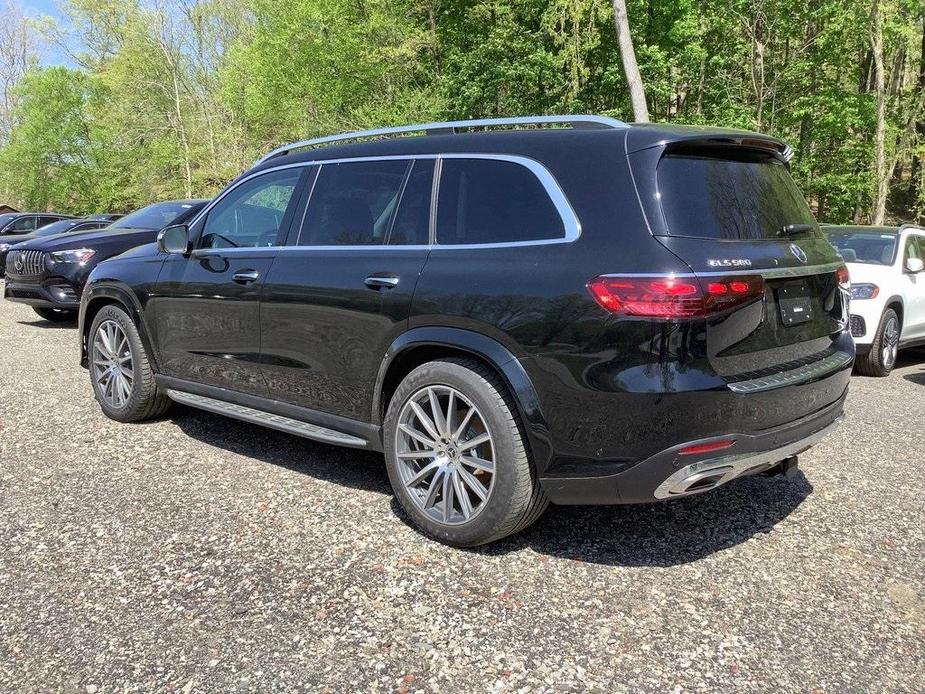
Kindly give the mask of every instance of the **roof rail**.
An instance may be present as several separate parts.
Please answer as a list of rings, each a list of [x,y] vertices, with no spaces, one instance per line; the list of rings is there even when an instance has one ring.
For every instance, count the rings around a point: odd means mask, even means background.
[[[481,119],[439,122],[349,132],[294,142],[275,149],[257,160],[255,166],[275,157],[283,155],[297,149],[350,140],[383,137],[422,132],[429,135],[455,134],[460,130],[476,128],[504,127],[534,125],[569,125],[573,128],[625,128],[629,125],[622,121],[605,116],[587,115],[556,115],[552,116],[537,116]]]

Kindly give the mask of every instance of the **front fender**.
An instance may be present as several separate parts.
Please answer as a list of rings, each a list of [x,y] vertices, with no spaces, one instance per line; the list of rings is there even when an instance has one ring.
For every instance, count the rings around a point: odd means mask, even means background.
[[[143,317],[142,306],[135,292],[125,283],[115,280],[106,280],[88,284],[83,293],[80,307],[78,325],[78,333],[80,337],[80,365],[86,368],[87,364],[88,332],[90,327],[87,317],[96,315],[94,307],[102,303],[118,303],[129,313],[137,327],[148,356],[157,371],[156,356],[153,350],[146,324]]]
[[[492,365],[501,375],[510,390],[521,418],[525,425],[530,447],[538,468],[544,470],[552,454],[547,423],[542,411],[538,394],[522,363],[504,346],[492,338],[479,333],[459,328],[434,326],[414,328],[402,334],[390,345],[380,366],[376,381],[373,402],[374,424],[381,424],[383,408],[382,396],[389,371],[401,357],[420,347],[444,347],[450,350],[466,352]]]

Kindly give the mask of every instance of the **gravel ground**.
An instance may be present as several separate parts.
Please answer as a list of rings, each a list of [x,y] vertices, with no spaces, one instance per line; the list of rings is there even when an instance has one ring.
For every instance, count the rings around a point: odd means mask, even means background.
[[[804,456],[797,479],[747,479],[698,498],[638,507],[552,508],[524,534],[479,551],[457,551],[423,539],[397,514],[380,456],[326,446],[178,406],[160,422],[121,426],[103,417],[93,399],[86,373],[78,367],[75,329],[47,324],[27,308],[0,301],[0,691],[336,691],[924,691],[925,681],[925,352],[908,352],[890,379],[854,378],[844,427]]]

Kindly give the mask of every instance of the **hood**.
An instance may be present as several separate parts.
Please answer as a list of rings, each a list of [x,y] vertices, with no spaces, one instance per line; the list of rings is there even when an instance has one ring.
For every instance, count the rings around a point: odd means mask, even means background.
[[[47,252],[59,250],[82,248],[96,248],[106,246],[120,246],[126,249],[155,240],[158,231],[150,229],[126,229],[112,230],[101,229],[84,232],[68,233],[34,239],[19,246],[17,250],[39,250]]]
[[[864,283],[870,283],[882,285],[898,274],[895,267],[868,263],[858,263],[848,262],[846,265],[848,269],[851,283],[855,284]]]

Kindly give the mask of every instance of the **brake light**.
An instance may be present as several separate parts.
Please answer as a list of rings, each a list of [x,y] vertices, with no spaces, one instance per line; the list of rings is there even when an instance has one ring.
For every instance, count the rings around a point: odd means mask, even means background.
[[[683,448],[679,452],[680,455],[691,455],[708,453],[729,448],[735,443],[735,439],[728,439],[693,445]]]
[[[764,281],[760,275],[736,276],[725,278],[708,278],[703,280],[690,276],[641,277],[604,275],[595,278],[587,284],[588,290],[601,306],[611,312],[626,315],[672,319],[704,316],[758,300],[764,295]]]
[[[850,285],[850,274],[847,267],[844,265],[842,265],[837,268],[836,273],[838,283],[844,288],[848,288]]]

